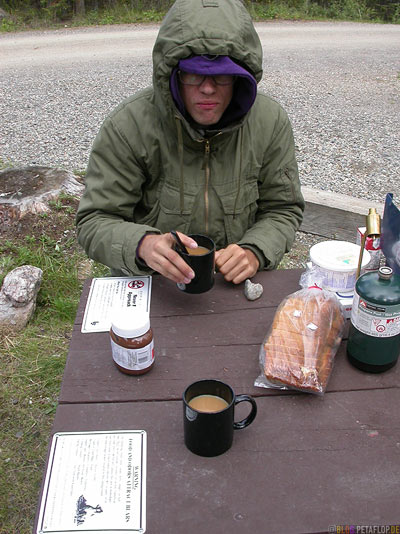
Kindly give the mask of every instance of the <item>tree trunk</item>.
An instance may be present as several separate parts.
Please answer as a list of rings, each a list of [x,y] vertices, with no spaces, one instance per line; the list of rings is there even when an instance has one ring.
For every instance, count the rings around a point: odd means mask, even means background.
[[[61,192],[71,195],[78,198],[82,195],[84,187],[76,178],[73,173],[59,169],[47,167],[35,166],[6,169],[0,172],[0,236],[2,233],[3,229],[19,221],[25,215],[30,213],[34,214],[50,212],[49,201],[57,199]]]
[[[85,13],[85,0],[75,0],[75,14],[78,15],[84,15]]]

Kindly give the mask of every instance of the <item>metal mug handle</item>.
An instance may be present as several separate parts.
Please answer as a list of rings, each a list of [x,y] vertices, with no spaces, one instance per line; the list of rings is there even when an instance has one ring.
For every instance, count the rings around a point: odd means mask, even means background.
[[[246,427],[251,424],[254,420],[256,416],[257,412],[257,408],[256,401],[251,397],[247,395],[238,395],[235,399],[235,407],[238,403],[246,401],[252,404],[252,408],[250,414],[246,418],[241,421],[233,423],[234,429],[242,429]]]

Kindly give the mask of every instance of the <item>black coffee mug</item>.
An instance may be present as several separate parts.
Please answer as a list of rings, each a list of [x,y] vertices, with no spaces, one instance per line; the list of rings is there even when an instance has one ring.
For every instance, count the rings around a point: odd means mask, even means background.
[[[196,249],[188,249],[189,253],[184,253],[176,247],[176,251],[194,271],[195,276],[189,284],[179,283],[177,285],[180,290],[187,293],[196,294],[202,293],[208,291],[213,287],[214,283],[215,255],[215,244],[212,239],[206,236],[198,234],[188,235],[200,246]]]
[[[195,382],[186,388],[183,397],[184,436],[185,444],[189,450],[198,455],[210,457],[219,455],[225,452],[231,447],[233,440],[233,430],[238,429],[243,429],[253,422],[256,416],[257,408],[255,400],[247,395],[236,395],[229,385],[217,380],[207,379]],[[234,422],[234,408],[236,404],[245,401],[251,403],[252,407],[250,414],[240,422]]]

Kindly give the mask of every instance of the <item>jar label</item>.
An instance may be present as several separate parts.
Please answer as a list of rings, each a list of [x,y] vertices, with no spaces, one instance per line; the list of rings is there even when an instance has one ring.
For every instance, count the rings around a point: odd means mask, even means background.
[[[112,356],[115,362],[122,367],[128,370],[137,371],[146,369],[154,362],[154,339],[147,345],[138,349],[131,349],[123,347],[115,342],[111,339]]]
[[[373,303],[360,296],[355,291],[351,316],[351,322],[360,332],[374,337],[385,338],[392,337],[400,334],[400,304],[389,306]]]
[[[313,264],[313,269],[317,275],[321,277],[321,281],[324,288],[334,291],[349,291],[353,289],[355,284],[356,278],[356,272],[348,272],[332,271],[321,268],[318,266]]]

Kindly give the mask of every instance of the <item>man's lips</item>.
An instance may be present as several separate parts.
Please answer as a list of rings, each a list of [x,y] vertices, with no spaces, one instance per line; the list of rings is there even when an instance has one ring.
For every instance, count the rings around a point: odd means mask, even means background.
[[[214,109],[219,104],[216,102],[200,102],[196,103],[196,106],[201,109],[206,110]]]

